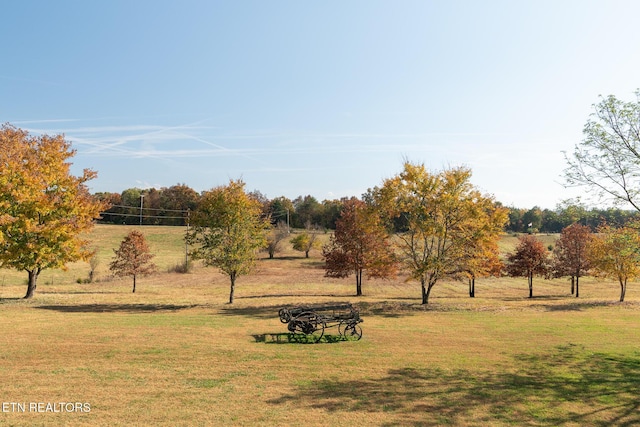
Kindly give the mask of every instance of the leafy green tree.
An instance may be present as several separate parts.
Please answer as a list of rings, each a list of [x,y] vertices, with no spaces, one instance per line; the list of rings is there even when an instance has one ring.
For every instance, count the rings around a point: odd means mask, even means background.
[[[557,211],[547,209],[542,210],[542,219],[541,223],[540,232],[547,233],[556,233],[560,231],[564,228],[561,217]]]
[[[117,276],[131,276],[133,280],[133,288],[132,292],[136,293],[136,277],[151,274],[157,270],[156,265],[151,261],[155,255],[150,252],[150,249],[143,234],[139,231],[133,230],[126,236],[120,244],[119,248],[114,250],[115,255],[110,265],[110,270]]]
[[[122,223],[122,217],[119,215],[123,212],[120,207],[121,203],[121,197],[119,193],[102,192],[98,192],[93,195],[94,198],[102,203],[105,207],[101,217],[98,221],[105,223]]]
[[[601,99],[583,129],[584,140],[576,146],[571,156],[565,154],[567,165],[564,174],[567,185],[584,187],[599,199],[630,204],[635,210],[640,211],[640,133],[640,90],[635,90],[636,102],[624,102],[611,95]]]
[[[390,241],[390,237],[379,216],[362,201],[354,198],[345,201],[341,215],[336,222],[336,230],[329,243],[323,249],[323,257],[325,261],[326,276],[343,278],[355,273],[356,283],[356,295],[361,297],[363,274],[366,270],[368,277],[389,278],[396,274],[397,268],[397,261]]]
[[[323,200],[322,204],[321,217],[321,225],[324,229],[328,229],[335,230],[337,221],[340,216],[343,206],[344,200]]]
[[[560,202],[556,207],[556,211],[564,228],[575,223],[584,225],[588,225],[590,214],[587,208],[583,205],[579,199],[568,199]]]
[[[47,135],[35,136],[6,123],[0,129],[0,217],[0,267],[27,271],[29,279],[25,298],[32,298],[36,289],[38,276],[44,269],[64,268],[67,263],[90,258],[92,253],[82,235],[90,230],[105,205],[91,196],[85,183],[96,177],[96,172],[85,169],[82,175],[77,177],[70,173],[71,162],[67,161],[76,154],[63,135],[51,136]]]
[[[465,254],[468,244],[468,238],[476,231],[486,226],[483,222],[486,217],[481,212],[489,203],[495,203],[490,197],[484,196],[470,183],[471,171],[463,167],[448,169],[438,173],[429,173],[422,164],[413,164],[405,161],[403,172],[392,178],[385,180],[381,188],[373,190],[373,198],[378,208],[383,212],[387,219],[394,220],[401,216],[403,230],[397,234],[402,260],[409,273],[411,278],[420,282],[422,293],[422,304],[427,304],[431,290],[440,279],[460,273],[466,260]]]
[[[269,204],[269,208],[268,212],[272,222],[276,223],[281,221],[285,222],[289,226],[291,226],[291,218],[295,210],[292,202],[287,197],[281,196],[271,200]]]
[[[262,217],[262,204],[244,191],[245,184],[240,180],[235,181],[231,180],[228,185],[218,187],[204,193],[200,201],[199,206],[192,216],[192,228],[186,233],[187,242],[195,248],[191,252],[193,259],[202,259],[206,265],[217,267],[230,278],[230,289],[229,304],[233,303],[236,280],[239,276],[250,273],[254,268],[257,258],[258,251],[265,246],[267,233],[271,226],[268,218]]]
[[[506,268],[509,275],[513,277],[527,277],[529,290],[529,298],[533,298],[533,279],[535,275],[544,275],[547,271],[548,250],[540,240],[532,235],[524,235],[520,237],[514,252],[507,256]]]
[[[615,228],[608,226],[602,226],[598,230],[589,247],[588,257],[595,272],[600,276],[612,278],[618,280],[621,289],[620,298],[620,302],[623,302],[626,294],[627,286],[627,282],[640,276],[640,234],[636,228],[627,227]]]
[[[523,215],[522,219],[525,227],[525,231],[530,232],[536,233],[540,230],[542,223],[542,212],[539,207],[535,206],[529,210]]]
[[[304,197],[299,196],[292,202],[295,208],[295,212],[291,218],[293,226],[297,228],[302,228],[307,226],[307,224],[320,224],[322,213],[322,206],[315,197],[308,195]]]
[[[123,207],[121,208],[121,220],[123,224],[131,225],[140,223],[140,205],[145,203],[140,199],[144,193],[144,190],[137,188],[129,188],[121,192],[121,202]]]
[[[306,258],[309,258],[309,254],[312,249],[320,249],[321,243],[317,239],[318,231],[318,227],[307,224],[305,231],[297,235],[290,240],[293,246],[293,249],[297,251],[304,252]]]

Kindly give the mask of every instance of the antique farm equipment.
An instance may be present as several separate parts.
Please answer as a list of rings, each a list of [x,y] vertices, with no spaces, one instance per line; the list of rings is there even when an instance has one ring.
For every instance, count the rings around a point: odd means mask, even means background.
[[[359,340],[362,336],[362,330],[359,324],[363,321],[360,317],[358,310],[350,304],[342,304],[338,305],[298,306],[280,309],[278,314],[282,323],[286,323],[289,331],[294,341],[319,342],[325,334],[325,330],[331,328],[337,328],[340,338],[347,340]]]

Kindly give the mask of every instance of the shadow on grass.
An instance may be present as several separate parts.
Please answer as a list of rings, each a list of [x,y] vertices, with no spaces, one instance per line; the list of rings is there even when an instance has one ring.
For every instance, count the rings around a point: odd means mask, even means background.
[[[523,295],[520,297],[502,297],[497,299],[507,302],[530,301],[528,302],[545,301],[558,301],[567,300],[571,296],[563,295],[534,295],[532,298],[528,297],[528,294],[523,292]]]
[[[367,302],[354,300],[352,296],[345,296],[344,299],[326,301],[316,304],[309,303],[299,304],[308,307],[315,307],[321,310],[323,306],[338,306],[350,303],[359,311],[362,316],[371,315],[390,318],[396,318],[414,315],[417,312],[433,309],[435,311],[444,311],[444,306],[424,306],[420,304],[407,304],[390,301],[384,301],[371,303]],[[273,304],[268,306],[259,306],[235,307],[228,305],[221,310],[221,313],[227,315],[237,315],[260,319],[267,319],[271,318],[278,319],[278,313],[281,308],[288,308],[295,307],[297,304],[289,304],[275,305]],[[336,295],[315,295],[313,296],[333,297]],[[281,296],[299,297],[301,296],[292,294]]]
[[[37,295],[77,295],[106,294],[120,294],[123,292],[118,290],[113,290],[109,291],[38,291]]]
[[[629,355],[595,354],[575,346],[558,347],[548,354],[515,356],[513,371],[480,372],[469,370],[452,371],[408,368],[389,370],[385,377],[370,379],[316,381],[311,385],[302,387],[268,402],[274,405],[288,404],[334,412],[364,411],[372,413],[385,412],[390,424],[431,426],[464,424],[471,425],[510,424],[524,426],[554,425],[630,426],[640,424],[640,354]]]
[[[308,337],[302,334],[284,333],[267,333],[252,335],[257,343],[274,344],[330,344],[347,341],[340,335],[324,334],[318,342],[314,342],[313,338]]]
[[[272,262],[279,260],[291,261],[296,260],[301,260],[308,259],[303,255],[299,255],[301,256],[274,256],[274,258],[272,258],[266,257],[261,259],[261,261]]]
[[[34,307],[38,309],[49,310],[70,313],[89,313],[112,312],[145,313],[149,313],[167,311],[177,311],[190,308],[198,307],[198,305],[184,305],[162,304],[81,304],[79,305],[47,305]]]
[[[397,318],[411,316],[417,312],[426,311],[427,307],[420,304],[412,303],[403,303],[391,301],[382,301],[378,302],[359,302],[354,304],[359,310],[361,315],[371,315],[389,318]]]
[[[579,301],[576,299],[575,301],[564,304],[540,305],[548,311],[582,311],[588,309],[603,307],[610,307],[620,305],[620,303],[612,301]]]
[[[252,306],[246,307],[235,307],[228,305],[221,309],[220,313],[224,315],[235,316],[243,316],[258,319],[273,319],[279,321],[278,311],[287,305]]]
[[[278,305],[260,306],[238,307],[233,307],[229,305],[221,309],[222,314],[235,316],[237,315],[260,319],[267,319],[272,318],[278,320],[279,318],[279,310],[283,308],[290,308],[298,306],[313,307],[317,307],[339,305],[343,305],[348,302],[339,300],[337,301],[328,301],[317,304],[311,304],[307,303],[303,304],[286,304]]]
[[[290,294],[269,294],[249,296],[238,296],[234,298],[238,300],[243,299],[254,299],[277,298],[282,298],[291,297],[300,298],[301,296],[308,297],[327,297],[338,298],[342,295],[334,294],[308,294],[302,295],[299,293],[292,293]],[[352,295],[344,296],[345,298],[352,297]]]

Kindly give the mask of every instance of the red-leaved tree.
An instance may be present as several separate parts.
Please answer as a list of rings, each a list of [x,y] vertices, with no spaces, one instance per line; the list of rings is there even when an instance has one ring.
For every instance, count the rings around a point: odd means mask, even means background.
[[[110,270],[117,276],[133,276],[133,294],[136,290],[136,278],[137,276],[150,274],[156,270],[156,266],[151,260],[155,255],[151,253],[143,234],[133,229],[124,239],[121,243],[118,249],[114,249],[115,255],[110,265]]]
[[[534,275],[544,275],[547,270],[547,250],[542,242],[533,235],[524,235],[519,238],[519,241],[514,252],[508,255],[506,268],[509,275],[513,277],[528,277],[529,298],[533,298],[533,279]]]
[[[592,234],[589,227],[575,223],[563,229],[553,252],[552,267],[553,276],[558,277],[571,276],[571,294],[575,293],[575,297],[579,297],[579,278],[586,275],[591,265],[588,255],[588,247],[589,243],[592,239]]]
[[[397,270],[397,261],[389,241],[389,236],[378,215],[369,208],[366,203],[355,198],[345,200],[340,217],[336,222],[336,230],[329,243],[323,249],[323,257],[325,261],[326,276],[343,278],[355,273],[356,281],[356,295],[362,296],[362,282],[363,274],[366,270],[367,277],[388,278],[396,274]]]

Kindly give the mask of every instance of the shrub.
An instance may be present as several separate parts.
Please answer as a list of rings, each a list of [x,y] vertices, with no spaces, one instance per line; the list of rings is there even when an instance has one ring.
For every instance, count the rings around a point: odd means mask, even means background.
[[[168,270],[169,273],[178,273],[185,274],[191,272],[192,268],[192,263],[188,263],[186,260],[169,267]]]

